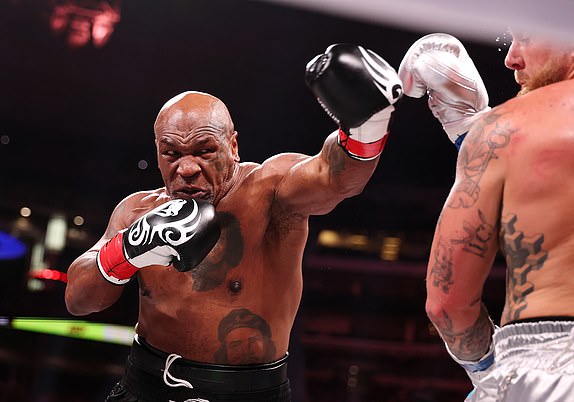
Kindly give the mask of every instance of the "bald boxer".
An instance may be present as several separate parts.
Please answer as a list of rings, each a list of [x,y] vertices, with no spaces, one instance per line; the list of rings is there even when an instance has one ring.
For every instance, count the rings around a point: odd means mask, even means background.
[[[461,144],[456,171],[456,179],[439,218],[431,250],[427,274],[427,314],[442,337],[450,354],[467,372],[475,387],[467,401],[556,402],[574,401],[574,277],[571,270],[574,265],[574,123],[574,43],[564,44],[524,32],[512,32],[513,40],[505,60],[521,89],[517,97],[489,110],[487,94],[481,79],[462,44],[450,35],[432,34],[417,41],[406,54],[399,71],[407,95],[419,98],[428,92],[430,106],[452,140]],[[506,300],[499,328],[495,327],[481,298],[484,286],[499,248],[506,259],[507,273]]]
[[[402,95],[401,83],[396,72],[378,55],[360,46],[337,44],[312,59],[306,67],[306,83],[321,105],[340,128],[327,137],[321,150],[314,156],[291,153],[278,154],[261,163],[240,162],[238,139],[229,111],[221,100],[209,94],[191,91],[181,93],[168,101],[160,110],[154,126],[158,163],[164,183],[160,189],[137,192],[128,196],[117,205],[102,238],[69,266],[66,302],[69,313],[83,315],[104,310],[117,301],[128,281],[137,280],[140,290],[137,335],[126,364],[125,374],[109,395],[107,401],[270,401],[291,401],[287,365],[289,337],[302,293],[302,257],[308,234],[309,216],[327,214],[343,200],[360,193],[375,170],[386,140],[393,105]],[[304,135],[302,125],[295,123],[294,135]]]

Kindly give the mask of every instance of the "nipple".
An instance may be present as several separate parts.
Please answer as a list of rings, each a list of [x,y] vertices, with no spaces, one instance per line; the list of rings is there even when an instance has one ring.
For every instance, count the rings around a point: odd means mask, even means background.
[[[242,284],[241,281],[237,280],[233,280],[229,282],[229,290],[234,293],[238,293],[240,292],[242,288]]]

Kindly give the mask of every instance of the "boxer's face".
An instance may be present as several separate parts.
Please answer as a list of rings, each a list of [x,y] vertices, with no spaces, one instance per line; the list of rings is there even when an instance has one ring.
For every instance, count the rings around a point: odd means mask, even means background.
[[[155,126],[158,163],[168,194],[173,197],[182,199],[197,198],[214,202],[225,188],[233,173],[235,163],[238,159],[237,133],[233,129],[227,114],[221,112],[220,108],[213,106],[213,102],[203,102],[171,108],[159,116]]]
[[[555,42],[528,33],[520,32],[512,32],[512,42],[505,60],[505,65],[510,69],[514,70],[515,81],[521,86],[519,95],[527,93],[537,88],[557,82],[561,81],[567,78],[568,74],[572,67],[572,56],[565,47]]]
[[[258,363],[265,359],[265,354],[264,339],[262,335],[257,329],[253,328],[240,327],[232,330],[225,338],[227,363],[232,364]]]

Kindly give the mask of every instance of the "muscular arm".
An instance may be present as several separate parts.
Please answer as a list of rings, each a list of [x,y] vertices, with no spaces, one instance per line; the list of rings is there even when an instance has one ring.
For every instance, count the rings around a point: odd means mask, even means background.
[[[286,212],[305,216],[329,213],[343,199],[359,194],[363,189],[375,169],[387,138],[389,124],[395,103],[402,95],[402,83],[396,72],[386,61],[373,51],[359,46],[344,44],[335,44],[328,47],[325,52],[314,57],[306,66],[306,83],[322,107],[341,129],[327,137],[320,153],[312,157],[304,158],[286,169],[281,182],[277,188],[275,200]]]
[[[368,161],[361,161],[350,158],[337,142],[337,133],[332,133],[326,140],[319,154],[311,157],[298,156],[300,160],[288,169],[276,192],[276,200],[292,212],[306,216],[325,214],[329,212],[342,200],[360,193],[372,175],[377,165],[379,158]]]
[[[104,279],[97,266],[96,260],[96,256],[99,249],[120,230],[126,227],[122,222],[129,201],[129,197],[118,204],[111,216],[106,231],[100,240],[91,248],[78,257],[70,266],[67,272],[68,280],[65,292],[65,300],[68,311],[74,315],[86,315],[95,312],[101,311],[109,307],[116,302],[121,295],[124,287],[112,284]]]
[[[459,359],[472,361],[480,359],[488,349],[493,329],[488,313],[481,301],[484,284],[492,266],[497,250],[500,211],[503,185],[503,161],[501,157],[513,131],[501,118],[498,110],[485,116],[470,132],[464,142],[458,158],[455,182],[442,211],[434,236],[427,272],[427,299],[426,306],[427,314],[454,355]]]

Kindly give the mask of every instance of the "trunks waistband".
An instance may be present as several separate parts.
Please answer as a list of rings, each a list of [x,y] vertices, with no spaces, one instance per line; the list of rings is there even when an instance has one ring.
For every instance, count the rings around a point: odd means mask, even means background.
[[[498,354],[503,351],[515,348],[520,348],[526,345],[530,346],[536,344],[543,344],[551,341],[563,339],[569,337],[574,328],[574,320],[572,321],[552,321],[524,322],[508,324],[495,331],[493,338],[496,350],[495,353]]]
[[[190,382],[194,388],[201,390],[223,392],[249,392],[263,390],[277,387],[287,382],[288,378],[287,371],[287,364],[288,354],[284,358],[271,363],[252,365],[226,365],[202,363],[179,358],[174,361],[169,367],[169,373],[176,377]],[[141,337],[137,337],[132,346],[129,357],[132,364],[138,369],[162,380],[168,354],[150,345]]]
[[[528,323],[549,322],[547,321],[556,322],[565,321],[570,322],[574,322],[574,316],[539,316],[535,317],[532,317],[510,321],[503,326],[514,324],[523,323]]]

